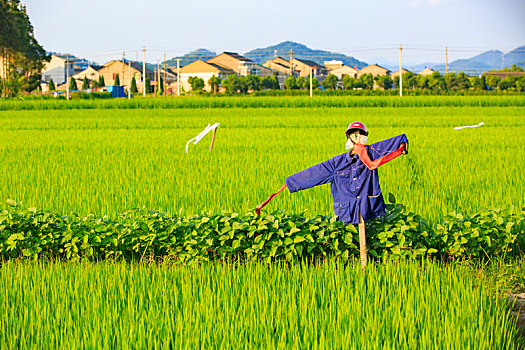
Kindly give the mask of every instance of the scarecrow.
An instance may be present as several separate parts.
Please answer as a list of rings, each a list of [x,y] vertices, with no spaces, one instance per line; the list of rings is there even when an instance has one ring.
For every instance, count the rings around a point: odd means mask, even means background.
[[[366,146],[368,132],[365,125],[360,122],[353,122],[348,127],[346,131],[347,140],[346,145],[347,152],[342,154],[290,176],[286,180],[286,184],[277,192],[273,194],[256,209],[257,214],[260,215],[260,210],[274,197],[286,188],[292,193],[319,185],[330,183],[334,204],[334,211],[345,224],[358,224],[359,230],[360,251],[362,267],[366,267],[366,255],[365,222],[385,213],[385,204],[380,188],[377,168],[403,154],[407,154],[408,139],[404,134]]]

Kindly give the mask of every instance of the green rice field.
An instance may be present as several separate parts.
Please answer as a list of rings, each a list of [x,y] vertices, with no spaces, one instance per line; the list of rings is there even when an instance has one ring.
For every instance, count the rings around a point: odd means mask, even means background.
[[[105,101],[0,101],[0,210],[7,209],[7,199],[22,203],[20,207],[42,209],[55,213],[116,217],[128,209],[143,207],[175,215],[191,216],[200,213],[249,212],[283,185],[287,176],[345,152],[345,128],[353,121],[363,121],[369,129],[369,144],[404,133],[409,139],[409,153],[379,168],[382,194],[393,193],[397,201],[437,226],[444,214],[455,212],[471,215],[484,209],[505,208],[519,214],[525,205],[525,96],[498,96],[430,97],[424,96],[399,99],[395,97],[289,97],[160,99]],[[515,349],[525,344],[517,335],[516,319],[509,316],[507,303],[500,301],[492,287],[472,277],[473,271],[456,262],[427,260],[373,261],[363,275],[357,260],[345,262],[329,258],[307,263],[235,263],[222,261],[186,265],[156,262],[146,257],[141,263],[117,260],[93,262],[3,260],[0,267],[0,348],[295,348],[408,349],[419,348],[462,349]],[[266,214],[278,210],[310,216],[333,214],[330,186],[326,185],[292,194],[285,190],[264,208]],[[197,135],[208,123],[220,123],[213,151],[209,153],[210,135],[185,152],[186,142]],[[473,125],[483,122],[484,126],[454,131],[455,126]],[[523,266],[523,256],[507,264]]]
[[[469,214],[484,208],[507,208],[524,204],[525,180],[523,169],[525,162],[525,107],[393,107],[371,108],[291,108],[169,109],[5,111],[0,114],[0,198],[22,201],[24,206],[42,208],[65,213],[113,215],[130,208],[141,206],[173,213],[193,214],[203,210],[218,212],[225,210],[244,212],[253,208],[281,186],[287,176],[344,152],[345,128],[353,120],[363,121],[370,130],[369,144],[404,132],[410,141],[410,154],[384,166],[379,170],[383,193],[391,192],[411,210],[431,220],[437,220],[441,214],[453,211]],[[285,192],[268,205],[268,212],[279,209],[295,212],[307,210],[313,214],[333,214],[329,185],[291,195]],[[213,152],[208,152],[210,136],[190,148],[189,154],[184,153],[186,142],[198,134],[207,124],[221,122]],[[453,126],[477,124],[484,121],[485,126],[474,129],[454,130]]]
[[[1,348],[132,348],[179,349],[212,348],[341,349],[403,349],[426,348],[455,349],[511,349],[515,347],[515,326],[506,316],[506,303],[496,302],[484,286],[474,284],[463,269],[431,263],[389,263],[379,266],[370,266],[365,276],[357,265],[340,265],[332,261],[309,266],[208,264],[191,268],[176,268],[168,265],[146,266],[119,263],[30,265],[8,263],[1,268],[0,285],[3,295],[0,302],[0,343]]]

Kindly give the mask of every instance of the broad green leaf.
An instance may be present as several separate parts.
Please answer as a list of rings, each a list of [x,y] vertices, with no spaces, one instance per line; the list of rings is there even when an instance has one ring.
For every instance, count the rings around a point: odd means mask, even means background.
[[[352,224],[351,223],[346,225],[346,229],[352,232],[353,233],[357,234],[358,233],[358,229]]]
[[[294,243],[299,243],[307,240],[304,237],[300,236],[296,236],[294,239]]]
[[[301,230],[295,227],[290,230],[290,234],[293,234],[301,231]]]
[[[18,206],[18,203],[15,201],[11,199],[7,199],[6,201],[7,205],[15,207]]]
[[[388,194],[388,199],[389,203],[394,204],[396,203],[395,196],[391,193]]]

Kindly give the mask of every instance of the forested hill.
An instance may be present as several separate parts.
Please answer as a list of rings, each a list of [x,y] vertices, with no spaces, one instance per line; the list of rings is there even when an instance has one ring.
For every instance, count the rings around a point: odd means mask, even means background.
[[[258,63],[262,63],[275,57],[278,56],[288,59],[290,54],[290,49],[293,49],[294,57],[299,59],[303,59],[313,61],[322,65],[324,61],[337,60],[343,61],[343,63],[349,66],[356,66],[358,69],[367,66],[367,63],[356,59],[356,58],[339,53],[335,53],[327,51],[311,49],[302,44],[290,41],[286,41],[275,45],[264,48],[255,49],[244,54],[244,56]]]

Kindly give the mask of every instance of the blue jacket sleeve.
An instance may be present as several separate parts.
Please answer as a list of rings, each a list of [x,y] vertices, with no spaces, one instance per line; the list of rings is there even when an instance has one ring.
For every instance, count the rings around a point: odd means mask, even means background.
[[[329,158],[329,160],[311,167],[293,175],[289,176],[286,180],[286,184],[291,194],[300,190],[307,189],[319,185],[328,183],[332,181],[335,166],[334,168],[333,160]]]
[[[400,148],[401,143],[406,143],[406,148],[404,154],[408,154],[408,140],[405,134],[403,134],[372,144],[367,147],[369,156],[372,161],[382,157]]]

